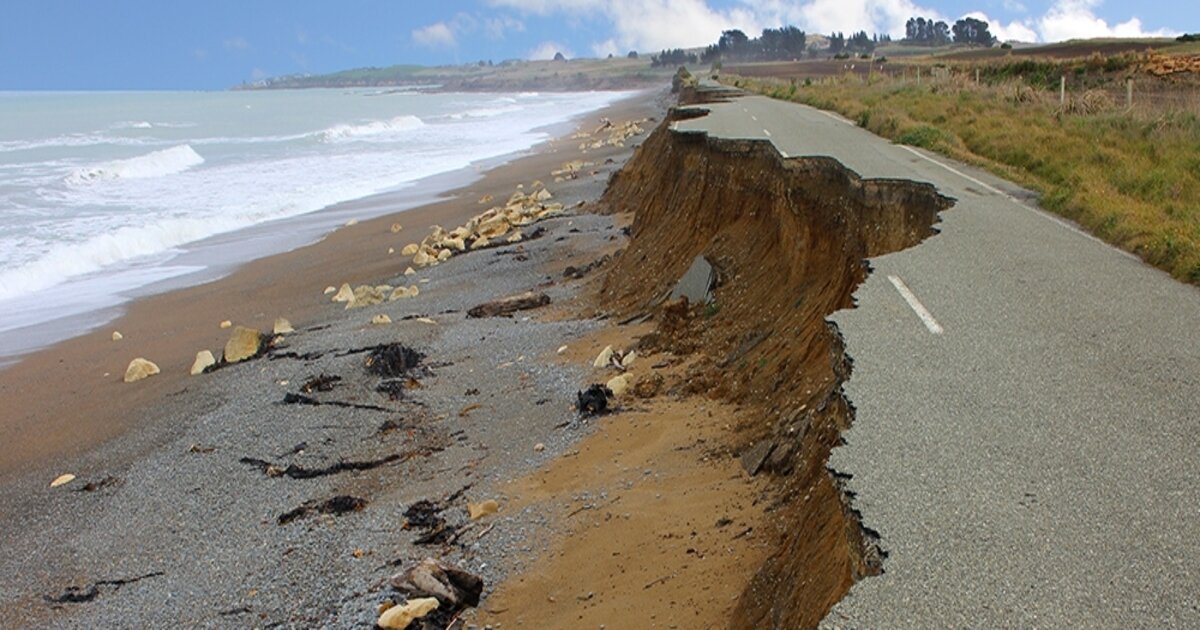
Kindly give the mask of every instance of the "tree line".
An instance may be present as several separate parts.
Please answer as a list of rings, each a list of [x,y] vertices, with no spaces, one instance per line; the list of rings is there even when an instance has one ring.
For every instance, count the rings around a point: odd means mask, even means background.
[[[991,47],[997,43],[997,38],[990,33],[988,23],[974,18],[964,18],[957,21],[951,26],[945,22],[922,17],[912,17],[906,23],[905,43],[935,46],[940,46],[955,43],[986,46]]]

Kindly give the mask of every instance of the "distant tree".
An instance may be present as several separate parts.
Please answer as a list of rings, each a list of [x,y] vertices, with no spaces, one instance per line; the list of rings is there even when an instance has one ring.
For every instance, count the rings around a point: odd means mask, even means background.
[[[639,57],[637,51],[634,51],[630,50],[627,56],[628,59],[638,59]]]
[[[846,47],[846,37],[840,32],[830,33],[828,40],[829,42],[828,51],[835,55],[842,52]]]
[[[964,18],[956,22],[952,28],[955,43],[975,44],[990,47],[995,44],[996,38],[992,36],[988,29],[988,23],[982,21],[974,18]]]
[[[554,61],[565,61],[567,60],[565,56],[560,52],[556,52],[556,53],[553,58]]]
[[[1200,33],[1192,34],[1188,34],[1186,33],[1176,38],[1177,41],[1182,42],[1189,42],[1200,41]]]
[[[912,17],[906,23],[906,30],[905,41],[912,44],[936,46],[946,45],[951,42],[950,27],[944,22],[922,17]]]
[[[717,45],[722,54],[736,54],[740,49],[744,48],[749,41],[748,37],[743,31],[736,29],[723,31],[718,41]]]
[[[846,40],[844,45],[846,50],[855,51],[862,53],[869,53],[874,50],[876,43],[865,31],[860,31],[852,34],[850,38]]]
[[[694,64],[698,62],[697,56],[682,49],[673,49],[671,50],[663,50],[659,55],[652,55],[651,60],[652,67],[667,66],[678,66],[686,64]]]

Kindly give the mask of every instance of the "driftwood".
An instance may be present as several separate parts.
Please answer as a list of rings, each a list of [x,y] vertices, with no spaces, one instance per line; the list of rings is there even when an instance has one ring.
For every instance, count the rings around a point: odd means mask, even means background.
[[[518,311],[532,309],[547,305],[551,300],[549,296],[544,293],[527,292],[526,293],[481,304],[470,309],[467,313],[468,317],[475,318],[503,316],[507,317]]]

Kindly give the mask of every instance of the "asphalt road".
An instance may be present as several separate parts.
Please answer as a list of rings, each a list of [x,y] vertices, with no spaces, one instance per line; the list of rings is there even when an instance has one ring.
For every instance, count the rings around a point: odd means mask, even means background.
[[[858,308],[834,314],[855,364],[845,391],[857,409],[856,421],[830,459],[831,468],[847,473],[865,524],[881,533],[885,574],[860,581],[823,621],[829,628],[1107,628],[1200,626],[1200,292],[1036,208],[1030,194],[1007,182],[939,156],[887,142],[830,113],[761,97],[746,97],[710,107],[709,117],[676,123],[679,130],[705,130],[717,136],[768,139],[786,156],[826,155],[868,178],[898,178],[929,182],[958,203],[942,215],[941,233],[912,249],[872,260],[874,271],[857,293]]]

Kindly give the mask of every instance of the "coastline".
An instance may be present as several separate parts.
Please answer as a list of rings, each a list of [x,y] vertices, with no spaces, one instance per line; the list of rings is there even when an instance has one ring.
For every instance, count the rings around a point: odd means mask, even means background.
[[[198,350],[209,349],[218,354],[229,333],[218,326],[223,321],[268,330],[276,317],[286,317],[298,330],[328,312],[327,297],[320,293],[325,286],[371,281],[403,271],[404,261],[398,252],[407,243],[427,234],[431,225],[456,225],[486,208],[475,203],[485,190],[510,189],[545,175],[565,161],[557,153],[571,151],[576,143],[566,130],[520,154],[492,161],[500,165],[478,165],[481,176],[437,195],[435,200],[393,213],[365,212],[366,208],[397,204],[397,198],[413,195],[411,188],[375,195],[329,207],[319,212],[350,220],[358,211],[375,217],[335,229],[311,244],[243,263],[216,279],[143,297],[122,305],[123,314],[91,331],[17,357],[17,361],[0,367],[0,392],[11,411],[0,425],[0,483],[24,475],[45,475],[63,460],[77,457],[139,425],[141,412],[164,398],[185,391],[190,384],[187,371]],[[647,91],[561,125],[563,130],[594,128],[593,120],[630,118],[629,112],[644,109],[653,92]],[[133,357],[144,357],[159,364],[162,374],[131,387],[120,382],[126,366]],[[405,228],[397,235],[389,229],[397,221]],[[110,332],[119,330],[125,338],[113,342]]]

